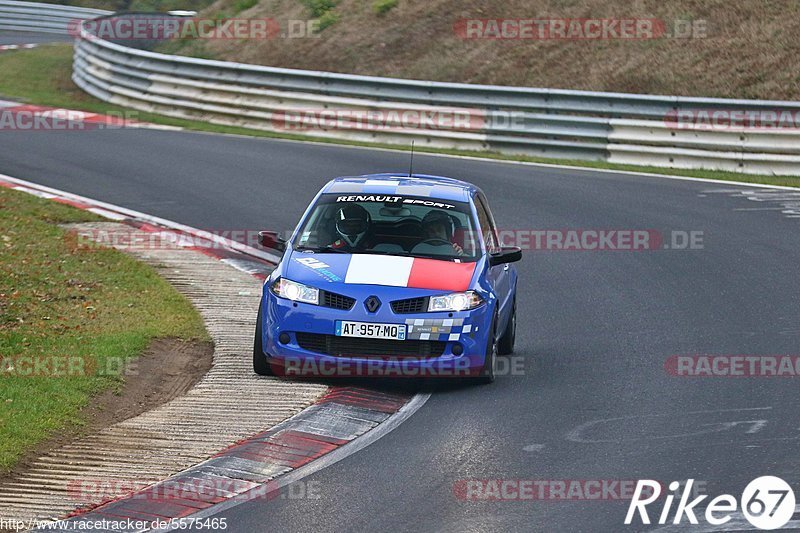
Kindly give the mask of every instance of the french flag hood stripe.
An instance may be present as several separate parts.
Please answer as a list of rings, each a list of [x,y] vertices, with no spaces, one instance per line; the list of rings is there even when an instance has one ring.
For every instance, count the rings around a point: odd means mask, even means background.
[[[355,254],[351,256],[344,282],[350,284],[367,284],[437,290],[458,292],[467,290],[473,275],[476,263],[457,263],[448,261],[420,258],[363,254]]]

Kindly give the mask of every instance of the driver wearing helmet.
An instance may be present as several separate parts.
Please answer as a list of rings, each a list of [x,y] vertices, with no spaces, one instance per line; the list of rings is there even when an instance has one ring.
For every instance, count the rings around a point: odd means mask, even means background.
[[[369,248],[369,239],[368,235],[371,223],[371,218],[369,212],[361,206],[355,203],[351,203],[344,206],[336,212],[335,219],[336,240],[330,246],[331,248],[349,250],[364,250]]]
[[[428,241],[444,241],[450,244],[458,256],[464,256],[464,249],[454,241],[455,229],[453,221],[450,216],[441,210],[433,209],[426,214],[422,219],[423,237],[423,242]]]

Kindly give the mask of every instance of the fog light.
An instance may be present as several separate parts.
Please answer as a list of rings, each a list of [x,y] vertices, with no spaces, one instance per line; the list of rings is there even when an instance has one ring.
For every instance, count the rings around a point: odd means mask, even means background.
[[[463,352],[463,347],[461,344],[457,343],[453,345],[452,350],[453,355],[460,356]]]
[[[282,344],[289,344],[291,340],[289,335],[284,332],[279,335],[279,342]]]

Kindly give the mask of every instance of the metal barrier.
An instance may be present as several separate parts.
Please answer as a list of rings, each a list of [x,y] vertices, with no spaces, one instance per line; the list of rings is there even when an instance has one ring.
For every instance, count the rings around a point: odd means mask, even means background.
[[[800,175],[800,102],[742,100],[644,95],[432,82],[277,68],[162,54],[98,38],[83,27],[75,43],[73,80],[84,90],[102,100],[143,111],[225,125],[358,141],[407,144],[414,139],[419,146],[468,150],[482,150],[554,158],[609,161],[615,163],[678,168],[703,168],[762,174]],[[0,10],[6,4],[24,4],[0,0]]]
[[[68,33],[68,25],[73,24],[77,30],[76,20],[90,19],[111,14],[104,10],[52,4],[37,3],[8,0],[0,0],[0,30],[39,32],[64,34]]]

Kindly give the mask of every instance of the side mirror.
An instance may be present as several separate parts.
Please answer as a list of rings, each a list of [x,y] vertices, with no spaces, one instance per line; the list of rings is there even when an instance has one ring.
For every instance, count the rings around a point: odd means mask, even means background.
[[[285,251],[286,247],[286,240],[280,237],[276,231],[260,231],[258,234],[258,241],[261,246],[281,251]]]
[[[502,264],[520,261],[522,258],[522,252],[520,247],[512,246],[514,247],[502,247],[500,251],[489,256],[489,262],[490,266],[494,266]]]

